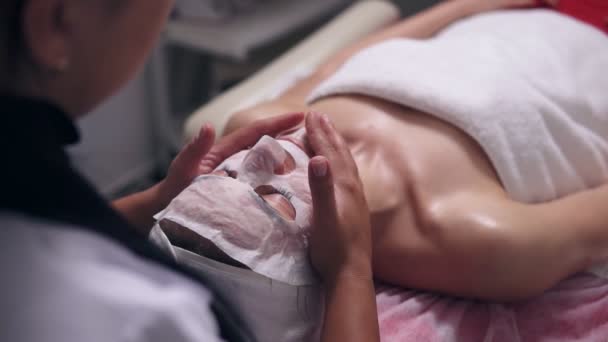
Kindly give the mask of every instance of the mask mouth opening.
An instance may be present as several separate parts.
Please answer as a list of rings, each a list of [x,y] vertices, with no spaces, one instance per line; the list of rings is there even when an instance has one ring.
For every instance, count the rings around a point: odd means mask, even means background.
[[[158,222],[161,229],[165,234],[169,240],[171,244],[175,246],[219,262],[235,267],[250,270],[250,268],[231,257],[209,240],[189,229],[184,227],[177,223],[167,219],[163,219]]]

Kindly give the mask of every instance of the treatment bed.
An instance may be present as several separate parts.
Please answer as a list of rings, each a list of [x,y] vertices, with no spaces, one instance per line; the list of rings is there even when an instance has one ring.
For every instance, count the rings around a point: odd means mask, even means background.
[[[525,302],[504,304],[480,302],[448,297],[381,284],[376,287],[379,321],[382,341],[608,341],[608,281],[588,274],[580,274],[564,281],[541,296]],[[400,11],[390,1],[370,0],[356,3],[327,25],[256,74],[203,106],[189,117],[184,128],[184,141],[192,140],[203,123],[211,123],[220,137],[231,114],[237,111],[274,98],[291,85],[310,74],[321,62],[333,53],[368,34],[398,20]],[[233,294],[257,291],[264,298],[279,300],[287,307],[290,301],[301,320],[308,316],[312,325],[300,325],[301,330],[288,331],[282,336],[264,336],[264,321],[282,322],[289,327],[288,316],[280,317],[272,309],[264,310],[266,302],[260,306],[260,312],[244,312],[243,316],[260,340],[300,341],[312,331],[319,318],[320,311],[314,289],[302,288],[295,293],[289,287],[268,279],[260,286],[252,285],[257,275],[200,257],[174,246],[173,253],[177,260],[200,272],[219,274],[218,289],[227,289],[226,296],[238,307],[251,300],[251,296]]]

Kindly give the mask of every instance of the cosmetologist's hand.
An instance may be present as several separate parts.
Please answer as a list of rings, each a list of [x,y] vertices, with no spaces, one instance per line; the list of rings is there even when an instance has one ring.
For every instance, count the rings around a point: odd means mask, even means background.
[[[206,123],[200,130],[199,135],[183,148],[170,165],[167,175],[161,186],[165,198],[172,199],[187,187],[197,176],[211,172],[226,159],[232,155],[255,144],[262,136],[267,135],[274,136],[300,123],[304,117],[304,113],[292,113],[256,121],[252,124],[242,128],[221,139],[218,143],[214,145],[215,135],[213,128]]]
[[[313,203],[313,222],[309,248],[311,261],[322,279],[325,302],[325,312],[321,335],[321,342],[345,341],[358,342],[371,342],[380,341],[376,304],[371,263],[372,253],[370,216],[356,165],[343,139],[336,131],[326,116],[311,112],[305,120],[309,145],[317,155],[311,160],[309,166],[309,180]]]
[[[233,154],[254,144],[264,135],[275,135],[293,127],[301,122],[304,117],[304,113],[293,113],[257,121],[251,125],[240,129],[222,139],[214,146],[215,136],[213,128],[208,125],[204,125],[195,139],[183,148],[171,164],[166,178],[149,189],[115,200],[112,204],[142,235],[147,236],[154,222],[153,215],[162,210],[199,175],[212,172],[220,163]]]
[[[346,276],[368,279],[372,279],[371,258],[372,253],[371,238],[370,215],[356,165],[343,139],[336,131],[326,116],[316,113],[310,113],[306,120],[308,141],[316,156],[311,159],[309,166],[309,180],[313,202],[313,224],[310,240],[310,256],[312,264],[325,282],[333,283],[338,277]]]

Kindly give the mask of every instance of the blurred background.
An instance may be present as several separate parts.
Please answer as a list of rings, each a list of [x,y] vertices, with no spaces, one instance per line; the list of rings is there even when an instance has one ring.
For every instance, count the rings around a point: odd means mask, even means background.
[[[182,143],[183,119],[218,94],[251,75],[352,4],[356,0],[177,0],[177,5],[160,42],[147,65],[138,76],[118,93],[79,122],[82,138],[80,143],[69,150],[75,164],[104,195],[111,198],[142,189],[161,178]],[[430,0],[392,0],[400,7],[403,18],[438,2]]]

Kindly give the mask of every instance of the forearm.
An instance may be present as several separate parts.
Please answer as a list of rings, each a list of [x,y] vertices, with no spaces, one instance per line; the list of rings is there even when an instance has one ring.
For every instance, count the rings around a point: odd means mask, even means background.
[[[530,285],[536,285],[536,290],[547,289],[566,277],[586,270],[594,264],[608,260],[608,211],[604,208],[608,202],[608,185],[603,185],[598,187],[579,192],[548,202],[537,204],[513,203],[501,209],[494,209],[493,216],[500,220],[505,228],[509,228],[509,243],[505,249],[505,263],[519,274],[520,279],[529,280]]]
[[[581,254],[584,253],[582,267],[586,268],[598,262],[602,262],[608,260],[608,210],[605,209],[608,202],[608,183],[599,187],[579,192],[565,197],[559,200],[539,205],[538,211],[542,211],[543,216],[550,218],[555,231],[559,231],[577,244]]]
[[[374,287],[370,271],[370,276],[366,278],[343,276],[324,284],[325,292],[326,309],[321,341],[326,342],[341,341],[360,342],[369,342],[380,341]]]
[[[573,229],[562,229],[550,222],[556,220],[555,213],[538,211],[532,206],[484,198],[473,200],[460,197],[454,199],[453,204],[447,204],[448,209],[423,227],[408,231],[396,229],[374,240],[374,271],[380,279],[405,286],[463,297],[496,301],[508,301],[524,299],[540,294],[567,276],[583,269],[584,257],[579,241],[573,234]]]
[[[154,223],[154,215],[164,209],[169,203],[171,199],[162,195],[163,191],[161,191],[162,183],[159,183],[146,190],[115,200],[112,204],[114,208],[124,216],[143,236],[147,236]]]
[[[435,292],[457,297],[500,302],[518,301],[538,295],[551,286],[552,282],[543,273],[547,270],[538,266],[543,265],[536,256],[532,255],[532,259],[526,259],[524,255],[529,256],[534,253],[516,254],[501,248],[495,249],[482,249],[480,245],[473,246],[469,245],[460,250],[453,249],[447,250],[437,247],[430,251],[418,251],[393,254],[392,258],[379,258],[375,260],[374,266],[379,279],[405,287]],[[554,263],[562,262],[554,259]]]

